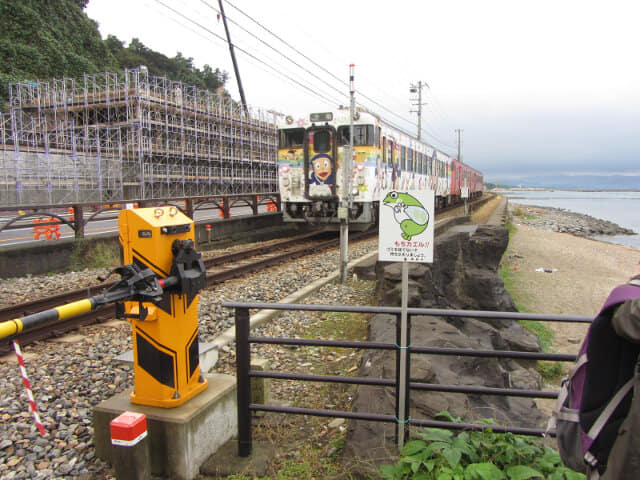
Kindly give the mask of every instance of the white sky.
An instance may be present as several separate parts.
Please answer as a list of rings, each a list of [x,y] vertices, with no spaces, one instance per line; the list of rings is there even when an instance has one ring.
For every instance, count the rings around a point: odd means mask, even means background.
[[[463,129],[463,158],[469,164],[485,172],[487,181],[506,179],[511,175],[551,171],[561,173],[640,173],[640,2],[633,0],[582,1],[570,0],[442,0],[434,1],[326,0],[321,3],[301,0],[232,0],[224,5],[248,104],[293,115],[328,110],[340,104],[348,105],[349,63],[355,63],[356,100],[412,133],[416,131],[417,118],[409,90],[411,83],[426,82],[431,88],[423,90],[423,139],[455,156],[456,152],[455,129]],[[222,21],[217,21],[218,0],[90,0],[86,13],[99,24],[103,38],[112,33],[127,43],[136,36],[148,47],[172,57],[179,51],[201,68],[205,63],[230,73],[227,89],[236,100],[239,96]],[[296,52],[243,15],[235,6],[295,48]]]

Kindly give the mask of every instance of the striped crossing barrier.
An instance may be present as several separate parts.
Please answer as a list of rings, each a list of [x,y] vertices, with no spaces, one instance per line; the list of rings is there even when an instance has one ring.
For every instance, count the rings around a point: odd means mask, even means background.
[[[19,366],[21,375],[26,389],[30,407],[36,424],[40,434],[44,437],[46,436],[46,432],[42,423],[39,416],[34,398],[32,392],[30,382],[27,375],[25,367],[24,360],[21,350],[17,341],[14,340],[13,343],[15,352],[18,359]]]

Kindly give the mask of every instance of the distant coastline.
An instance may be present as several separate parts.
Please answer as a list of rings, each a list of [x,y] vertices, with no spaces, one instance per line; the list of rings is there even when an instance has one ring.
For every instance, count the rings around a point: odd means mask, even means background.
[[[640,189],[570,189],[548,188],[524,187],[501,187],[499,188],[494,188],[487,191],[494,193],[528,192],[595,192],[605,192],[622,193],[626,192],[635,193],[640,192]]]
[[[636,190],[583,190],[531,189],[517,189],[503,189],[499,194],[508,198],[510,203],[562,210],[576,214],[586,215],[611,222],[623,228],[631,230],[633,234],[612,233],[601,235],[595,232],[586,235],[599,240],[640,248],[640,218],[637,214],[637,210],[640,203],[640,192]]]

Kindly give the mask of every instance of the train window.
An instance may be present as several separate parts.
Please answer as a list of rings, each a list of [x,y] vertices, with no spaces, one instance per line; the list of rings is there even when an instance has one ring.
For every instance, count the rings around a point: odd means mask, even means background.
[[[313,150],[317,153],[325,153],[331,151],[331,133],[326,130],[320,130],[313,133]]]
[[[374,146],[374,129],[373,125],[354,125],[354,146]],[[342,126],[338,128],[338,137],[339,145],[344,146],[349,145],[349,138],[350,126]]]
[[[406,169],[406,147],[402,146],[401,149],[401,159],[400,166],[402,171],[405,171]]]
[[[303,147],[304,142],[305,130],[302,128],[298,128],[294,129],[284,129],[280,130],[279,141],[279,149],[288,148],[299,148]]]

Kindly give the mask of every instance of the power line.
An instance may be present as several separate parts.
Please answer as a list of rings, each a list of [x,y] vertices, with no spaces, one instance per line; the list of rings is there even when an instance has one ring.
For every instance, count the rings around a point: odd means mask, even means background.
[[[184,15],[175,9],[167,5],[161,0],[153,0],[182,18],[192,23],[216,38],[220,39],[226,43],[226,39],[194,20]],[[320,98],[331,103],[340,103],[335,101],[335,99],[331,99],[305,85],[291,78],[287,78],[289,81],[294,83]],[[279,73],[275,68],[244,49],[235,44],[233,45],[240,51],[257,62],[265,66],[279,74]]]
[[[290,77],[285,76],[272,65],[259,58],[234,42],[233,45],[241,52],[258,64],[264,66],[289,82],[294,84],[315,96],[330,104],[339,105],[341,102],[325,93],[312,88]],[[229,5],[295,52],[346,87],[347,83],[313,60],[256,20],[228,1],[223,0]],[[259,38],[238,23],[227,16],[227,19],[282,57],[311,76],[316,81],[320,82],[336,92],[341,96],[346,96],[346,93],[320,78],[315,72],[311,72],[270,44]],[[414,123],[411,120],[390,109],[359,90],[359,96],[377,107],[378,115],[387,123],[409,135],[404,128],[399,126],[380,113],[386,112],[408,124]],[[227,43],[225,39],[197,21],[190,18],[160,0],[154,0],[158,3],[182,18],[195,25],[212,36]],[[427,131],[427,135],[440,144],[453,148],[451,144],[440,139],[432,133]],[[204,0],[200,1],[209,8],[218,13],[220,12]],[[359,101],[359,105],[369,110],[377,110],[368,107]]]
[[[276,34],[246,13],[237,7],[227,0],[224,0],[226,3],[246,17],[248,18],[261,28],[284,44],[298,54],[339,82],[348,88],[348,83],[343,80],[316,62],[300,51]]]
[[[226,18],[248,34],[254,38],[292,63],[299,68],[303,70],[307,73],[315,76],[315,72],[312,72],[296,62],[292,59],[274,47],[257,36],[229,17]],[[321,79],[318,79],[323,83],[340,94],[341,95],[345,95],[344,91],[338,89],[331,85],[327,82]],[[206,0],[199,0],[204,4],[213,10],[217,12]],[[231,3],[227,2],[226,3],[235,8]]]
[[[347,83],[303,53],[258,21],[227,0],[222,0],[226,3],[253,22],[261,28],[298,54],[339,82],[343,85],[348,87]],[[411,120],[400,115],[370,97],[360,90],[358,90],[359,96],[367,100],[382,110],[387,112],[396,117],[408,123],[412,123]],[[232,22],[237,25],[245,31],[273,50],[275,51],[299,67],[301,66],[295,62],[274,47],[267,43],[239,25],[236,21]],[[452,145],[440,139],[430,132],[426,131],[428,135],[439,143],[454,148]],[[306,72],[316,77],[315,73],[301,67]],[[343,92],[332,86],[330,87],[344,95]],[[200,1],[212,8],[205,0]],[[328,83],[321,80],[324,83],[328,85]]]

